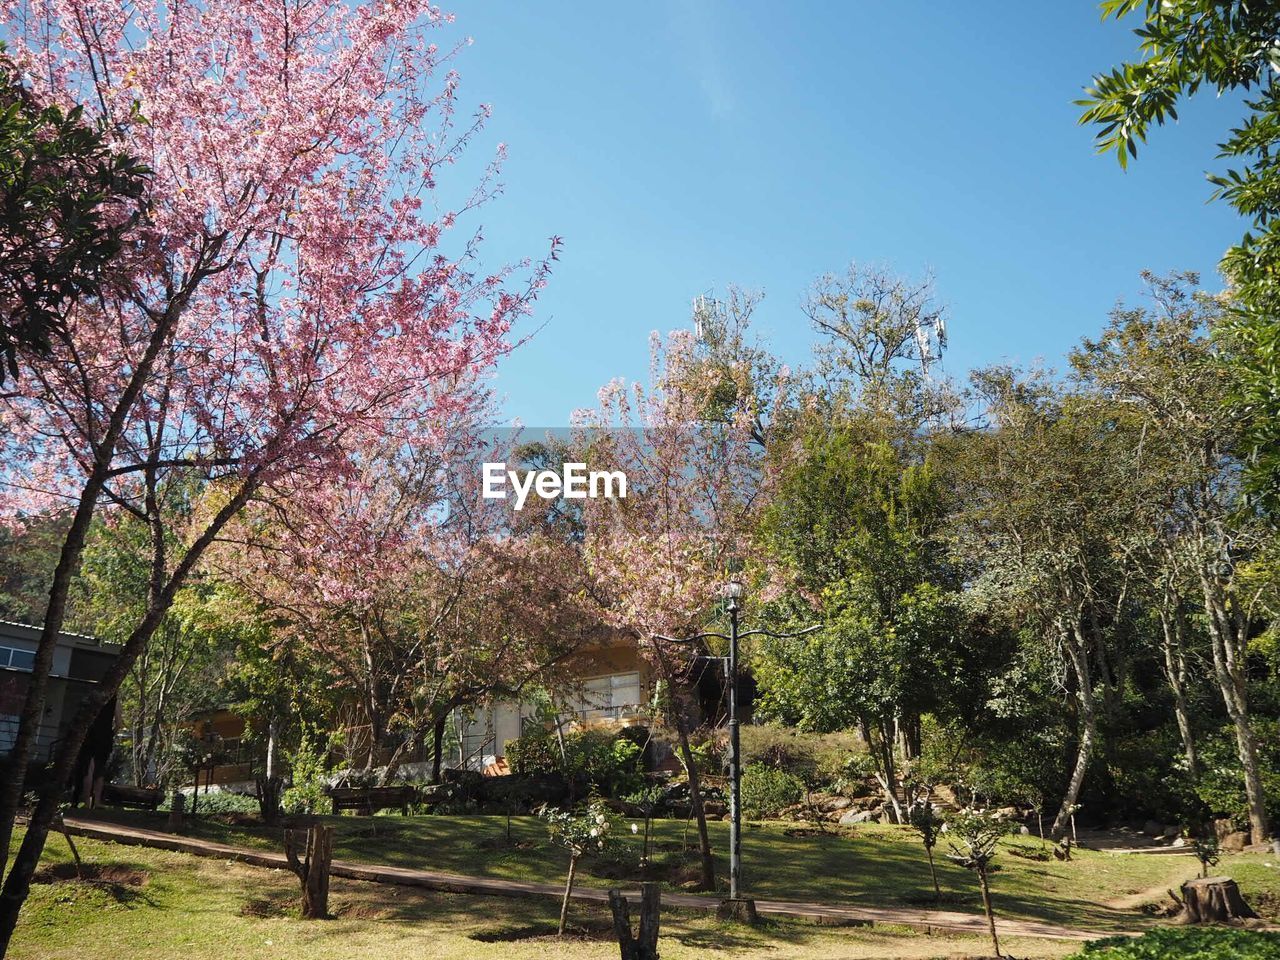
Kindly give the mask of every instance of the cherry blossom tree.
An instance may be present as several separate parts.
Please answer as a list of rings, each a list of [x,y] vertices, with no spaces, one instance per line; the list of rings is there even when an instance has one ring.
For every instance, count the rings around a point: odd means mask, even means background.
[[[126,240],[123,293],[76,305],[41,365],[26,364],[16,389],[0,400],[0,513],[13,517],[62,510],[71,518],[51,587],[46,619],[0,802],[0,825],[6,850],[46,691],[54,643],[65,616],[68,587],[95,510],[104,505],[134,514],[152,530],[150,599],[115,664],[82,705],[55,755],[21,848],[0,892],[0,951],[7,943],[84,732],[145,647],[180,586],[233,518],[264,491],[320,490],[356,476],[361,451],[389,443],[432,444],[434,425],[479,403],[477,380],[510,346],[508,333],[543,284],[556,241],[547,260],[486,272],[478,265],[479,232],[454,236],[497,188],[497,160],[456,203],[437,193],[437,180],[474,138],[489,113],[459,118],[453,53],[430,40],[447,18],[423,0],[377,0],[353,8],[320,0],[174,0],[153,4],[4,1],[5,43],[39,97],[53,104],[88,103],[121,147],[153,171],[144,215]],[[167,492],[197,477],[199,497],[174,498]]]
[[[383,783],[393,777],[410,748],[432,733],[437,777],[445,724],[452,711],[494,694],[515,694],[578,646],[594,621],[584,589],[582,564],[573,545],[529,531],[511,537],[508,511],[500,502],[477,497],[478,461],[489,456],[467,454],[475,435],[463,429],[451,442],[447,456],[423,455],[422,449],[394,448],[364,462],[357,478],[341,487],[296,496],[247,513],[238,526],[244,542],[218,552],[219,567],[259,601],[276,628],[276,641],[307,651],[310,659],[326,665],[336,686],[350,695],[361,733],[346,740],[349,759],[371,774],[380,764]]]
[[[676,637],[700,633],[706,618],[714,612],[725,581],[741,561],[768,484],[762,452],[753,439],[758,420],[744,385],[736,393],[744,402],[725,402],[726,383],[736,382],[730,369],[711,379],[687,375],[696,357],[697,342],[686,332],[676,332],[663,343],[655,334],[652,345],[651,387],[613,382],[600,392],[598,409],[579,414],[580,442],[593,469],[621,469],[627,475],[628,493],[624,500],[587,500],[585,551],[608,618],[615,627],[633,634],[658,674],[676,691],[687,674],[691,657],[702,651],[658,641],[657,634]],[[702,852],[702,887],[715,889],[714,866],[701,799],[698,771],[690,749],[687,711],[678,706],[674,711],[682,758],[688,774]]]

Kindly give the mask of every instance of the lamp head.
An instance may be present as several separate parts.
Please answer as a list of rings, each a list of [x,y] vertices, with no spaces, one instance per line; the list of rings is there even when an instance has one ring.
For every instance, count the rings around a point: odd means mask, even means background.
[[[732,579],[726,583],[724,590],[724,594],[729,603],[730,609],[734,610],[738,609],[740,600],[744,597],[745,588],[742,582],[736,579]]]

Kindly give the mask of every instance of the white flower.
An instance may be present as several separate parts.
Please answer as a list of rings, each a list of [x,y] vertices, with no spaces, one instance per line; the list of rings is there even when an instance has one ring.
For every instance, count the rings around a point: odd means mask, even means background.
[[[638,834],[639,828],[637,824],[633,822],[630,825],[631,832],[634,834]]]
[[[590,830],[590,836],[594,838],[598,836],[599,832],[595,827]]]

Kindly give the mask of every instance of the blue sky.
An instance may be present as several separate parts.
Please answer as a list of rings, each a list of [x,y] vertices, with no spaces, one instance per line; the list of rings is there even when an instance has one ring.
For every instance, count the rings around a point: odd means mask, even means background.
[[[882,262],[913,276],[930,269],[951,315],[947,370],[955,375],[996,360],[1057,362],[1081,336],[1098,331],[1116,300],[1140,295],[1139,270],[1197,269],[1216,287],[1215,264],[1243,227],[1227,207],[1207,202],[1216,146],[1240,108],[1204,95],[1183,111],[1180,125],[1159,131],[1126,175],[1111,157],[1098,157],[1072,103],[1093,74],[1128,57],[1136,44],[1128,25],[1102,24],[1093,0],[1022,0],[1018,2],[756,2],[656,0],[646,4],[479,0],[455,5],[456,31],[476,41],[458,60],[465,100],[494,105],[486,143],[506,142],[505,194],[482,212],[489,260],[541,252],[551,234],[565,238],[563,257],[537,309],[542,332],[503,363],[497,383],[507,414],[531,426],[560,426],[610,378],[645,376],[648,332],[687,326],[691,297],[735,284],[767,294],[756,320],[768,343],[792,364],[806,360],[811,337],[798,303],[814,278],[856,260]]]

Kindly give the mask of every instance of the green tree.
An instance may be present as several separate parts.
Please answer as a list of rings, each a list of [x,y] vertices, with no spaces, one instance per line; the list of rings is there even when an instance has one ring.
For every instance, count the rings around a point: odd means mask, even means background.
[[[1235,732],[1255,843],[1268,837],[1269,828],[1258,742],[1251,706],[1250,664],[1252,639],[1257,632],[1257,587],[1246,574],[1247,561],[1262,550],[1272,535],[1242,500],[1239,481],[1242,416],[1225,402],[1230,387],[1210,334],[1224,313],[1220,300],[1195,291],[1193,274],[1164,279],[1147,276],[1151,291],[1151,307],[1116,310],[1102,336],[1073,352],[1072,363],[1083,388],[1093,397],[1102,416],[1113,423],[1128,421],[1128,432],[1141,439],[1125,494],[1133,537],[1127,542],[1157,556],[1158,595],[1152,599],[1165,623],[1163,651],[1178,711],[1178,657],[1186,654],[1176,629],[1183,606],[1198,608],[1208,641],[1213,676]],[[1186,739],[1187,717],[1178,716]]]
[[[903,438],[893,443],[865,422],[839,430],[816,425],[802,440],[803,453],[780,482],[778,494],[764,521],[763,536],[771,562],[780,563],[794,587],[782,605],[797,619],[810,615],[805,598],[811,598],[827,628],[817,634],[762,643],[754,662],[762,692],[761,713],[822,732],[858,727],[877,760],[877,778],[899,823],[905,816],[897,754],[911,760],[920,753],[920,717],[927,712],[952,712],[973,655],[965,646],[966,628],[956,579],[938,535],[945,507],[944,484],[926,455]]]
[[[41,101],[23,85],[18,70],[0,48],[0,384],[16,372],[19,351],[47,352],[51,337],[58,335],[72,306],[83,298],[94,298],[125,272],[118,266],[127,236],[139,220],[148,171],[138,160],[113,148],[110,131],[87,123],[79,106],[68,110]]]
[[[1245,118],[1218,146],[1233,168],[1209,176],[1217,196],[1251,221],[1251,227],[1225,257],[1222,264],[1237,293],[1236,311],[1220,332],[1239,381],[1234,403],[1247,417],[1246,438],[1251,448],[1250,473],[1253,490],[1273,511],[1280,508],[1280,245],[1280,154],[1275,148],[1280,137],[1280,2],[1273,0],[1106,0],[1100,4],[1104,18],[1121,18],[1140,12],[1139,58],[1098,76],[1087,90],[1081,122],[1098,126],[1096,141],[1100,152],[1114,152],[1123,167],[1134,156],[1152,128],[1176,119],[1179,102],[1206,87],[1218,94],[1243,93]]]
[[[986,428],[966,436],[955,448],[959,509],[955,517],[954,544],[970,573],[969,600],[989,615],[1010,624],[1028,648],[1024,664],[1053,664],[1062,684],[1073,692],[1078,741],[1075,760],[1053,828],[1056,835],[1063,833],[1098,750],[1103,714],[1112,712],[1125,685],[1130,661],[1125,641],[1133,567],[1124,543],[1129,531],[1126,491],[1133,476],[1137,437],[1050,378],[997,368],[975,373],[975,383],[990,420]]]

